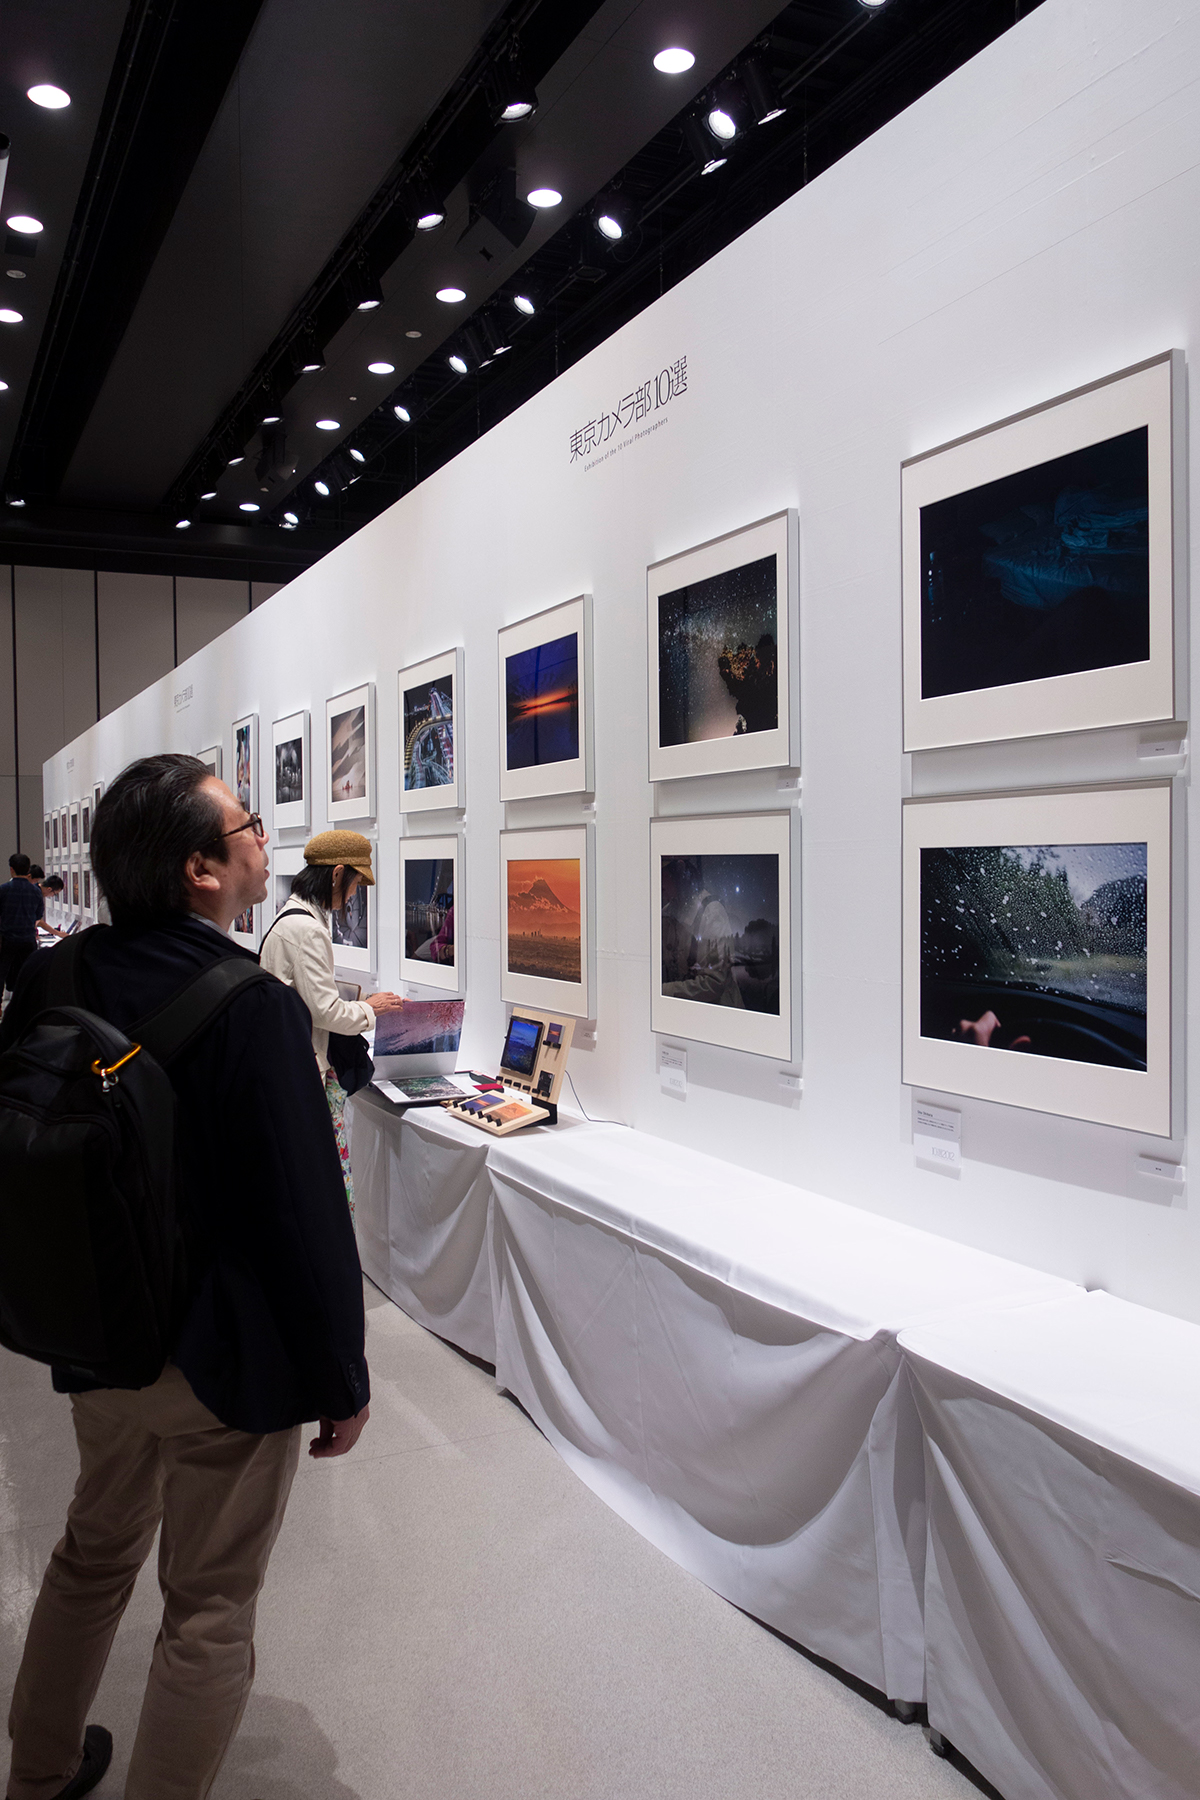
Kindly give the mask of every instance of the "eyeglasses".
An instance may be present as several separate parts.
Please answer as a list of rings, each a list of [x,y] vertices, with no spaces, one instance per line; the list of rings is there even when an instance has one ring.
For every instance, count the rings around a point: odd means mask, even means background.
[[[252,830],[256,838],[265,839],[267,835],[261,816],[256,813],[251,815],[244,823],[229,831],[219,834],[219,838],[223,839],[240,833],[246,830]]]

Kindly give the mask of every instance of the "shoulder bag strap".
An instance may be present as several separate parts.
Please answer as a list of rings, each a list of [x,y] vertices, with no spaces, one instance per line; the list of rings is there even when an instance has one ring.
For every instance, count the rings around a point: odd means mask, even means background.
[[[262,948],[274,927],[285,918],[289,916],[298,916],[311,919],[312,915],[304,907],[287,907],[282,911],[278,913],[264,933],[259,945],[259,953],[260,957]]]

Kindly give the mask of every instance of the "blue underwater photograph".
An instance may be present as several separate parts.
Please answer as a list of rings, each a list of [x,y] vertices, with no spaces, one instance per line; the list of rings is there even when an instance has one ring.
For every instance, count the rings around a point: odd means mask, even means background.
[[[1150,654],[1148,431],[1142,427],[921,507],[921,698],[964,693],[1146,661]]]

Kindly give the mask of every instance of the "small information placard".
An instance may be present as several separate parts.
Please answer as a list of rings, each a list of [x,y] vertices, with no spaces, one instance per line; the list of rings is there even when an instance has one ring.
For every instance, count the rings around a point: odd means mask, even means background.
[[[672,1045],[662,1044],[659,1053],[659,1065],[660,1083],[663,1091],[686,1097],[687,1089],[687,1052]]]
[[[913,1142],[916,1159],[942,1169],[958,1172],[961,1168],[961,1113],[954,1110],[938,1107],[914,1098],[913,1105]]]

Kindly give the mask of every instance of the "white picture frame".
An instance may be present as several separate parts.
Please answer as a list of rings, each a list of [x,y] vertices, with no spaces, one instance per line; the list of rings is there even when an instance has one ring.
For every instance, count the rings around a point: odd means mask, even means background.
[[[218,744],[205,749],[199,750],[196,754],[198,760],[204,763],[210,775],[219,780],[223,779],[223,747]]]
[[[465,932],[460,936],[457,927],[466,920],[461,883],[464,863],[462,834],[454,833],[441,836],[411,836],[400,839],[400,904],[401,978],[404,982],[460,996],[465,990]],[[447,937],[445,925],[432,915],[420,920],[427,935],[415,954],[409,953],[417,920],[414,911],[425,897],[410,891],[410,873],[412,869],[412,886],[416,886],[417,866],[429,862],[451,865],[450,910],[454,916],[449,935],[452,954],[450,960],[436,959],[430,951]]]
[[[501,801],[593,791],[592,644],[592,599],[587,593],[500,628],[498,635],[499,757]]]
[[[69,849],[72,859],[79,859],[82,848],[81,825],[81,804],[78,800],[70,803],[68,811],[69,829]]]
[[[52,846],[52,815],[47,812],[44,816],[44,825],[43,866],[49,868],[49,859],[53,853]]]
[[[97,916],[95,882],[90,863],[84,862],[81,866],[81,915],[85,924],[95,924]]]
[[[750,769],[800,766],[798,634],[798,514],[788,509],[653,564],[647,569],[647,613],[649,778],[656,781]],[[732,651],[756,652],[762,635],[750,646],[744,637],[764,623],[763,614],[775,621],[774,707],[761,696],[765,687],[757,656],[747,662],[743,692],[735,695],[736,670],[722,671],[723,652],[692,660],[684,648],[689,617],[707,633],[714,629],[722,609],[728,608],[730,634],[739,637]],[[719,716],[729,728],[720,735],[690,736]],[[776,719],[772,727],[747,723],[764,710]],[[690,674],[696,675],[696,694],[690,715],[685,695],[691,696]],[[722,578],[735,578],[738,571],[746,572],[738,584],[722,586]]]
[[[68,910],[72,918],[82,919],[82,897],[81,866],[78,861],[72,861],[64,877],[65,885],[64,890],[69,896]]]
[[[262,905],[257,903],[235,918],[230,928],[230,937],[243,947],[257,952],[262,933]]]
[[[271,886],[266,904],[270,916],[267,920],[267,926],[286,906],[290,897],[290,881],[306,866],[302,845],[281,846],[277,843],[272,847],[271,860]]]
[[[259,813],[259,744],[258,713],[251,713],[234,722],[231,728],[231,758],[229,787],[248,814]]]
[[[85,794],[80,803],[80,838],[81,852],[85,853],[89,850],[91,838],[92,802],[90,794]]]
[[[1176,1109],[1172,955],[1174,889],[1173,792],[1169,782],[905,801],[903,823],[903,1081],[908,1084],[1169,1138]],[[1028,898],[1028,882],[997,895],[1005,880],[992,871],[996,850],[1010,853],[1039,848],[1055,853],[1041,861],[1068,887],[1059,911],[1054,898],[1039,906]],[[961,924],[940,908],[948,864],[926,862],[929,918],[922,913],[922,852],[992,851],[976,872],[969,859],[957,858],[954,911],[964,911]],[[1121,1002],[1123,992],[1136,996],[1134,958],[1117,952],[1130,929],[1145,941],[1144,1069],[1130,1065],[1139,1027],[1135,1008]],[[1017,979],[997,964],[981,981],[974,972],[980,959],[977,931],[991,944],[1002,936]],[[1138,847],[1144,845],[1144,926],[1137,921]],[[1123,880],[1100,879],[1095,907],[1085,885],[1110,868]],[[1069,1053],[1075,1042],[1110,1061],[1078,1060]],[[1083,941],[1092,930],[1114,949],[1104,956]],[[1052,1053],[1031,1051],[1040,1034],[1042,1042],[1066,1046]],[[1078,916],[1081,949],[1067,939]],[[1014,869],[1026,870],[1026,857],[1009,854]],[[1006,1031],[1014,1043],[992,1043]],[[1044,943],[1037,936],[1046,917]]]
[[[507,1002],[531,1005],[581,1018],[593,1018],[596,992],[595,956],[594,826],[576,826],[500,831],[501,998]],[[533,891],[541,881],[549,888],[549,895]],[[540,942],[548,945],[544,958],[537,953]],[[546,914],[545,923],[536,922],[543,906]],[[569,970],[567,974],[554,974],[556,966]],[[560,863],[567,866],[560,870],[545,868]],[[527,905],[522,903],[526,894],[533,895]],[[560,921],[565,930],[553,930]],[[511,930],[513,923],[526,929]]]
[[[399,670],[397,679],[399,758],[399,810],[403,814],[440,810],[462,810],[465,806],[463,650],[460,646]]]
[[[69,809],[64,806],[59,810],[60,854],[66,859],[70,857],[69,829]]]
[[[272,826],[275,831],[298,827],[306,829],[310,826],[312,779],[310,715],[306,709],[273,721],[271,765],[267,774],[272,796]],[[298,784],[300,791],[297,796],[289,798]]]
[[[905,461],[901,471],[904,680],[904,747],[906,751],[1165,721],[1185,714],[1186,618],[1185,366],[1182,352],[1174,350]],[[1076,517],[1069,508],[1090,478],[1099,490],[1106,469],[1110,494],[1123,473],[1140,512],[1119,510],[1119,497],[1107,500],[1108,513]],[[1132,659],[1094,667],[1077,666],[1091,656],[1110,654],[1118,642]],[[1116,636],[1104,608],[1120,605],[1123,586],[1126,639]],[[988,658],[1002,655],[1010,679],[986,686]],[[1035,675],[1056,660],[1078,664],[1066,672]],[[1097,621],[1094,645],[1087,640],[1087,621]],[[1129,434],[1146,433],[1144,449]]]
[[[351,820],[373,820],[376,815],[375,718],[375,683],[367,682],[327,700],[325,711],[325,759],[323,777],[327,818],[331,825]],[[337,749],[338,765],[335,771],[335,729],[339,740]],[[361,721],[353,716],[361,711]]]
[[[92,795],[92,809],[93,821],[97,809],[105,791],[105,784],[99,781],[93,784]]]
[[[335,969],[340,973],[371,974],[379,967],[377,886],[359,882],[351,903],[352,915],[350,929],[361,928],[360,920],[365,920],[365,945],[344,941],[347,927],[343,925],[339,914],[331,914],[331,934],[333,945]]]
[[[786,811],[688,818],[655,818],[650,821],[651,1028],[654,1032],[790,1062],[793,1051],[793,969],[800,966],[793,938],[792,816]],[[744,896],[735,871],[720,867],[729,859],[749,859],[743,878],[754,882],[754,894]],[[763,1002],[775,986],[775,1011]],[[705,999],[705,989],[723,995],[721,999]],[[741,920],[736,909],[745,906],[749,916]],[[770,942],[774,925],[777,947]]]

